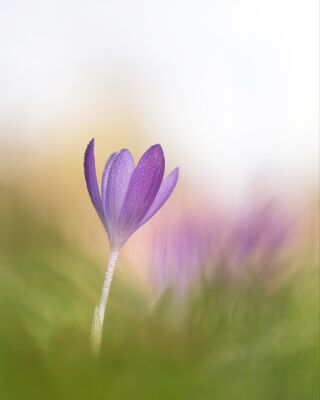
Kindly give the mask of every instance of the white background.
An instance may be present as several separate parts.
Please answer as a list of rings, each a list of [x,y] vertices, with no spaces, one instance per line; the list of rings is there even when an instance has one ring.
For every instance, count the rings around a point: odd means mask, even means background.
[[[46,135],[45,127],[55,120],[84,113],[96,102],[107,105],[121,100],[121,90],[134,108],[142,114],[152,142],[159,142],[175,154],[185,171],[212,175],[232,189],[243,187],[252,179],[266,175],[304,179],[316,170],[318,153],[318,128],[319,10],[317,0],[230,0],[202,1],[154,0],[34,1],[1,0],[0,20],[0,122],[5,125],[13,121],[19,126],[21,135],[33,136]]]

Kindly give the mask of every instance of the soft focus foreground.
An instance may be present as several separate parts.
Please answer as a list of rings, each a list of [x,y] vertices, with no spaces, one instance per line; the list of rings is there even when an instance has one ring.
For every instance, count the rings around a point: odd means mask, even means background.
[[[180,195],[145,228],[135,235],[120,259],[113,286],[106,320],[102,353],[98,360],[91,356],[89,345],[89,334],[93,309],[100,291],[106,259],[107,242],[87,196],[82,174],[82,154],[80,150],[64,151],[36,164],[33,160],[17,169],[14,183],[3,177],[1,185],[0,318],[0,399],[103,399],[107,398],[156,399],[317,399],[318,316],[317,201],[308,198],[304,204],[292,205],[293,201],[272,201],[268,198],[247,203],[235,210],[219,206],[212,207],[213,199],[209,198],[196,202],[197,189],[191,197],[185,194],[186,179],[180,186]]]

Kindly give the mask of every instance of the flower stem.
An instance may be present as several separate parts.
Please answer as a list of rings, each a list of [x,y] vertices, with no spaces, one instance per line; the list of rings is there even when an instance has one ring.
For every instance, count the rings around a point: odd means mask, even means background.
[[[91,344],[94,354],[98,355],[100,352],[102,337],[102,332],[104,317],[111,285],[114,271],[119,254],[119,250],[111,250],[109,259],[105,274],[105,277],[99,304],[95,307],[92,326],[91,333]]]

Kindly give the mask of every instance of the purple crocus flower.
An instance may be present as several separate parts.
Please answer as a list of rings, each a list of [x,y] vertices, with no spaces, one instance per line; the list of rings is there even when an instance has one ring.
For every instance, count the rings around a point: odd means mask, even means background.
[[[101,341],[101,335],[104,316],[106,306],[114,269],[121,248],[135,231],[146,222],[162,207],[173,191],[177,183],[179,172],[178,168],[174,169],[164,180],[165,161],[163,151],[159,143],[151,147],[143,154],[136,167],[130,150],[124,149],[111,155],[107,161],[103,172],[100,191],[96,174],[94,151],[94,139],[92,139],[87,146],[84,159],[84,168],[87,187],[91,200],[108,235],[110,244],[110,257],[106,272],[104,284],[100,302],[95,311],[92,334],[92,342],[95,352],[99,352]]]
[[[265,271],[267,266],[274,260],[280,250],[284,248],[289,239],[290,233],[290,222],[287,216],[272,202],[269,202],[264,205],[254,208],[248,212],[244,212],[232,227],[227,245],[226,252],[229,256],[229,263],[232,271],[238,273],[244,270],[243,266],[249,266],[252,264],[256,264],[256,269],[260,267],[261,271]]]
[[[146,239],[148,248],[144,257],[148,264],[148,277],[154,293],[159,298],[167,288],[173,289],[174,292],[180,300],[184,300],[191,289],[196,288],[205,276],[208,264],[212,263],[215,261],[221,240],[220,233],[217,229],[219,222],[208,213],[196,213],[191,209],[177,216],[180,212],[176,212],[174,217],[172,217],[151,231]]]
[[[149,231],[141,239],[141,258],[138,263],[146,266],[146,276],[152,289],[152,294],[159,298],[168,287],[181,299],[185,299],[194,289],[201,288],[201,284],[223,279],[239,282],[250,282],[250,279],[272,276],[280,256],[291,238],[293,228],[288,216],[277,203],[267,202],[242,210],[238,213],[229,215],[230,210],[206,209],[205,205],[201,204],[181,211],[182,205],[172,211],[172,215],[164,223],[149,227]],[[136,245],[134,252],[133,262],[137,261]],[[202,212],[193,212],[196,207]]]
[[[154,288],[154,292],[159,296],[168,288],[172,288],[178,295],[178,297],[184,299],[189,288],[197,279],[201,275],[204,262],[204,243],[202,233],[203,233],[199,226],[189,219],[184,221],[179,222],[175,221],[170,227],[166,226],[154,233],[152,240],[150,259],[152,267],[149,272],[150,272],[151,283]]]

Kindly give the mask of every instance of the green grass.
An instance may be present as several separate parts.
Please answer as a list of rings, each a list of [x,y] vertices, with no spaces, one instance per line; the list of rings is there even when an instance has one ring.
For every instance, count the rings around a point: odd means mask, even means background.
[[[102,271],[97,262],[85,250],[65,241],[56,228],[45,224],[18,197],[4,198],[1,216],[4,222],[0,230],[0,400],[69,399],[125,399],[242,400],[315,400],[319,399],[318,384],[319,368],[318,361],[318,269],[311,257],[296,268],[296,272],[275,289],[265,282],[244,286],[224,280],[208,282],[200,293],[182,304],[176,303],[168,291],[152,309],[149,300],[117,276],[114,281],[107,313],[101,358],[96,359],[91,355],[89,347],[89,332],[93,309],[101,290]]]

